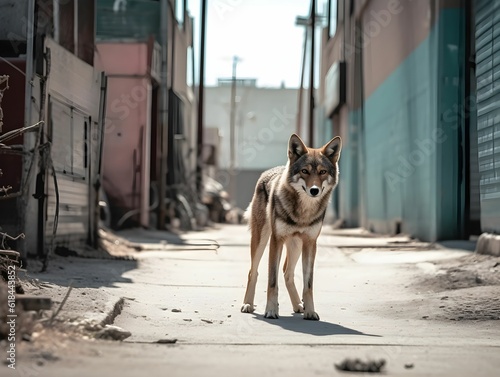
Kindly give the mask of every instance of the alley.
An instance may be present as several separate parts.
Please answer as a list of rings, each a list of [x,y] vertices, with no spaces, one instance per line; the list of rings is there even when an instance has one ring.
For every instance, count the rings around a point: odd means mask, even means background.
[[[56,348],[57,361],[46,362],[41,369],[43,375],[62,376],[80,375],[82,369],[92,371],[93,375],[135,376],[147,370],[154,375],[183,376],[283,375],[292,373],[306,375],[339,375],[334,366],[346,358],[360,358],[364,360],[385,360],[387,375],[418,375],[493,376],[500,367],[500,330],[497,320],[458,321],[449,308],[466,305],[457,296],[421,283],[423,278],[440,272],[432,269],[433,261],[450,260],[469,255],[469,251],[444,249],[426,250],[416,247],[401,251],[373,246],[387,244],[387,238],[338,237],[324,230],[319,242],[315,287],[315,299],[320,322],[304,321],[299,313],[294,315],[281,277],[280,284],[280,320],[267,320],[262,317],[265,304],[266,264],[261,265],[256,298],[257,307],[255,314],[241,314],[240,309],[249,264],[248,233],[245,226],[226,226],[214,230],[190,234],[182,239],[182,244],[160,241],[162,233],[137,230],[123,232],[122,236],[143,246],[143,251],[136,254],[137,268],[125,269],[115,283],[99,288],[98,294],[124,299],[123,309],[114,321],[116,325],[132,333],[124,342],[72,340],[70,346]],[[88,295],[74,294],[73,300],[89,300]],[[498,298],[498,287],[491,287],[492,298]],[[158,341],[175,341],[175,344],[158,344]],[[296,279],[299,287],[301,275],[299,270]],[[94,270],[91,262],[84,269]],[[36,351],[28,359],[36,359]],[[353,247],[339,249],[340,245]]]

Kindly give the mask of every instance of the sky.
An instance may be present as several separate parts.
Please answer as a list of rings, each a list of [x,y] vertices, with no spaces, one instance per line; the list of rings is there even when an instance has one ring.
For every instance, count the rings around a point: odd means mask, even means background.
[[[279,87],[283,81],[286,87],[298,87],[300,83],[301,64],[304,39],[304,27],[295,25],[296,16],[308,16],[310,8],[310,0],[208,0],[207,15],[205,85],[210,86],[216,85],[218,78],[230,78],[232,73],[232,59],[235,54],[240,60],[237,66],[237,78],[256,78],[258,87]],[[189,10],[192,16],[199,22],[199,0],[189,0]],[[195,30],[195,44],[199,45],[199,30]],[[322,1],[319,0],[318,11],[322,8]],[[316,35],[319,40],[319,32]]]

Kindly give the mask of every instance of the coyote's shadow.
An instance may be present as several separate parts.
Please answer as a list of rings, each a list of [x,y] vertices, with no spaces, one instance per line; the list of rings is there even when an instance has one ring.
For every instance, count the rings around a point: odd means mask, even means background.
[[[357,335],[375,337],[380,337],[380,335],[368,334],[340,325],[323,321],[317,321],[303,320],[302,314],[293,314],[290,316],[280,316],[279,319],[267,319],[261,314],[252,313],[257,320],[265,322],[271,325],[277,326],[289,331],[290,331],[318,336],[339,335]]]

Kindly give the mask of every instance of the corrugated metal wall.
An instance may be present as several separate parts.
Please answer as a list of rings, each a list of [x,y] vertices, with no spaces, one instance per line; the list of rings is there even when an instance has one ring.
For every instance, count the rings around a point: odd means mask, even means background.
[[[476,4],[476,66],[477,88],[477,120],[478,154],[480,178],[481,224],[482,231],[493,231],[500,232],[500,101],[500,1],[479,0]]]
[[[46,43],[47,52],[51,57],[51,63],[47,90],[49,111],[48,138],[51,143],[51,158],[56,174],[59,197],[59,217],[55,245],[68,245],[83,244],[88,240],[91,221],[90,217],[96,209],[97,201],[94,187],[97,177],[97,146],[101,139],[100,135],[99,114],[101,76],[99,72],[60,46],[48,37]],[[51,243],[56,205],[56,190],[50,169],[46,178],[47,201],[45,234],[47,243]]]

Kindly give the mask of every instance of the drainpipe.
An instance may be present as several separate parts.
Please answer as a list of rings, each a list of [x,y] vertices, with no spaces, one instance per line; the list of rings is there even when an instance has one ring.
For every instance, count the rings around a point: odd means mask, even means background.
[[[100,127],[99,142],[99,149],[96,164],[97,162],[96,178],[94,185],[95,199],[92,205],[94,209],[93,218],[93,226],[91,230],[91,238],[90,243],[92,247],[97,248],[98,246],[98,234],[100,214],[99,196],[102,180],[102,168],[103,146],[105,134],[105,118],[106,110],[107,88],[107,77],[105,73],[101,72],[100,100],[99,111],[99,123]]]
[[[157,178],[159,181],[159,199],[157,225],[158,229],[165,230],[166,205],[165,201],[166,189],[167,159],[167,138],[168,134],[167,130],[168,124],[168,79],[167,75],[168,51],[168,17],[169,7],[168,0],[161,0],[160,11],[160,34],[161,52],[160,89],[161,102],[159,107],[160,115],[160,127],[157,128],[157,134],[158,140],[157,144],[160,158]]]
[[[200,46],[200,58],[198,92],[199,90],[198,99],[198,113],[197,136],[197,162],[196,166],[197,176],[197,191],[200,198],[202,193],[203,185],[202,171],[203,155],[202,157],[204,138],[203,140],[204,124],[203,126],[204,118],[204,84],[205,62],[205,45],[206,23],[206,6],[207,0],[202,0],[201,17]],[[194,69],[193,71],[193,85],[194,83]],[[194,66],[194,57],[193,59],[193,68]],[[193,50],[193,57],[194,55],[194,47]]]

